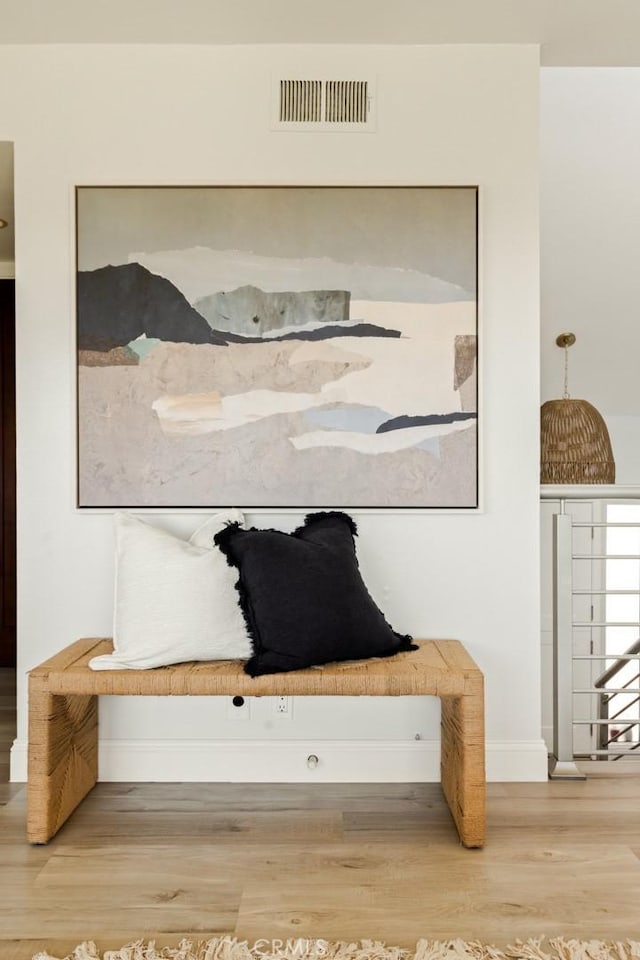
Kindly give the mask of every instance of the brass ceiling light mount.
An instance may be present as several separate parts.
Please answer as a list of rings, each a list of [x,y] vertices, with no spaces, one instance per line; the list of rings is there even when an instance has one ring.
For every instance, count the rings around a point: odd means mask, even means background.
[[[541,409],[541,463],[540,482],[544,484],[613,484],[615,480],[615,464],[606,423],[598,411],[588,401],[570,398],[568,380],[568,349],[576,343],[575,333],[561,333],[555,338],[556,345],[564,350],[564,387],[562,399],[544,402]]]

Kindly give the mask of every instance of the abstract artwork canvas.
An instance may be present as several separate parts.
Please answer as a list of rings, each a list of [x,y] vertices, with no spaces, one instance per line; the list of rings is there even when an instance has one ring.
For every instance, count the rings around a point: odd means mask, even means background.
[[[121,187],[77,187],[77,322],[78,506],[83,507],[246,507],[475,508],[478,502],[477,315],[477,187]]]

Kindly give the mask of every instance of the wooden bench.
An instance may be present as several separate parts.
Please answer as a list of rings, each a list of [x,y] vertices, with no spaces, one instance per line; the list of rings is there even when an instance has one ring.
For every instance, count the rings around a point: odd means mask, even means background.
[[[29,672],[28,840],[32,843],[47,843],[98,781],[98,695],[187,696],[436,696],[441,699],[441,785],[462,842],[467,847],[481,847],[485,839],[485,767],[483,674],[461,644],[456,640],[420,641],[418,650],[383,659],[332,664],[306,670],[249,678],[238,661],[194,662],[147,670],[93,671],[87,666],[91,657],[112,651],[110,639],[80,639]]]

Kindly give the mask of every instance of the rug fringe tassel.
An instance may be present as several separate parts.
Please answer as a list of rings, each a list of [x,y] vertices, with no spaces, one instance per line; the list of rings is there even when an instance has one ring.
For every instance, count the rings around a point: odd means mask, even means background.
[[[640,960],[640,941],[609,941],[551,938],[545,943],[544,937],[516,941],[504,950],[477,941],[451,940],[419,940],[414,951],[372,940],[352,942],[316,939],[256,940],[250,945],[248,941],[226,936],[198,942],[184,938],[176,947],[156,948],[155,941],[137,940],[115,950],[99,951],[93,941],[82,942],[66,958],[57,958],[44,951],[34,955],[33,960]]]
[[[583,941],[574,939],[552,938],[544,945],[544,936],[523,941],[517,940],[504,950],[475,941],[452,940],[448,941],[419,941],[416,950],[415,960],[640,960],[640,941],[601,941],[595,940]]]

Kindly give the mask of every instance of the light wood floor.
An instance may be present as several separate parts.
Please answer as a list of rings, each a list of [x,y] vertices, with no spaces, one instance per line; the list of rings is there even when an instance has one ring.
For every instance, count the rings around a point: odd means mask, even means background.
[[[489,785],[489,844],[480,852],[461,848],[438,785],[360,785],[100,784],[48,846],[30,847],[24,840],[25,789],[22,785],[0,784],[0,957],[4,960],[26,960],[45,945],[62,955],[80,940],[93,937],[101,948],[116,947],[136,937],[156,935],[160,944],[175,943],[183,933],[205,937],[228,931],[244,938],[322,937],[332,939],[376,938],[411,947],[420,937],[479,939],[504,946],[514,938],[546,934],[591,938],[640,938],[640,764],[630,776],[611,763],[584,782]]]

